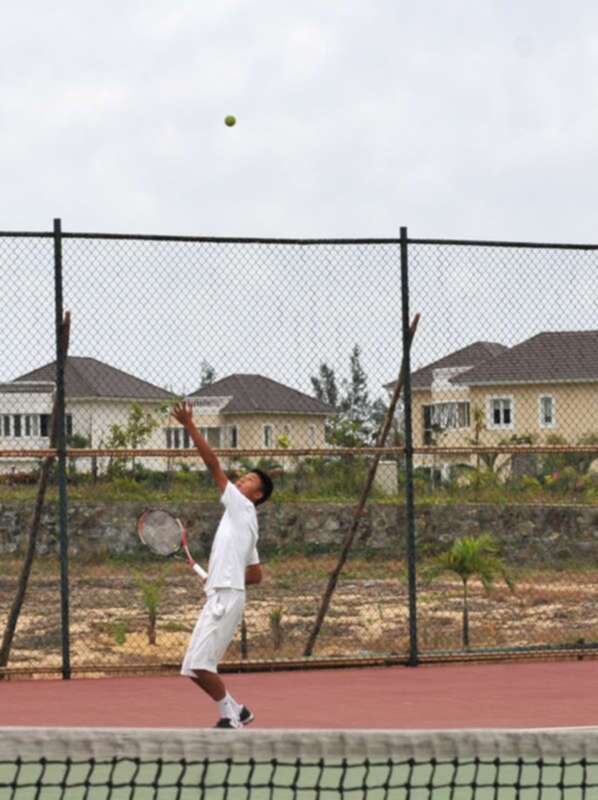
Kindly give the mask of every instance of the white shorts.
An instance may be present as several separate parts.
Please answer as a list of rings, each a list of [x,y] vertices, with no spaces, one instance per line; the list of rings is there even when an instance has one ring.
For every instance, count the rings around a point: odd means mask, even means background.
[[[233,589],[214,589],[209,595],[196,624],[181,667],[181,675],[195,677],[194,670],[205,670],[218,673],[218,664],[224,655],[234,635],[236,629],[242,617],[245,603],[245,592]]]

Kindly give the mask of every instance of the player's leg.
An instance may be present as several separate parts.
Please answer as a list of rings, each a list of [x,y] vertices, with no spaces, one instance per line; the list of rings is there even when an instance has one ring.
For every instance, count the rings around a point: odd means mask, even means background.
[[[253,715],[246,707],[239,703],[227,692],[224,684],[218,673],[218,664],[223,657],[241,619],[244,606],[244,593],[231,590],[219,590],[209,597],[197,623],[180,672],[189,677],[218,704],[219,720],[217,727],[237,727],[241,724],[247,724],[253,720]]]
[[[195,677],[190,678],[193,682],[207,693],[214,701],[219,702],[226,696],[226,688],[222,680],[218,674],[207,670],[195,670]]]
[[[195,670],[196,677],[190,679],[205,692],[218,704],[219,720],[217,727],[237,727],[234,723],[249,724],[254,718],[253,713],[245,706],[237,702],[227,690],[224,683],[218,674],[205,670]]]

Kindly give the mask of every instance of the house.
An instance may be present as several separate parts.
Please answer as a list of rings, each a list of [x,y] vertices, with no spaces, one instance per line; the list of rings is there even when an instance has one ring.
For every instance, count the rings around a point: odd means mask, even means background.
[[[48,381],[23,381],[18,384],[12,382],[0,383],[0,450],[42,449],[49,447],[50,425],[50,418],[54,395],[55,383]],[[2,458],[0,462],[0,474],[12,473],[29,470],[36,463],[35,459],[26,459]]]
[[[302,448],[325,448],[325,421],[336,409],[299,391],[260,375],[235,374],[193,392],[188,398],[194,408],[195,422],[214,448],[268,449],[289,447]],[[106,448],[112,424],[126,427],[133,402],[139,404],[144,411],[154,416],[161,423],[141,447],[155,449],[186,449],[194,447],[187,433],[172,418],[163,413],[163,404],[172,402],[173,393],[93,358],[68,356],[65,369],[66,420],[67,436],[80,436],[88,448]],[[55,363],[51,363],[18,377],[13,382],[0,384],[0,450],[43,449],[49,447],[49,422],[54,396]],[[20,459],[1,459],[1,471],[30,469],[37,461]],[[166,468],[165,460],[147,459],[140,461],[149,468]],[[81,470],[90,466],[81,464]]]
[[[323,448],[327,446],[325,439],[325,423],[327,418],[337,412],[333,407],[290,387],[260,375],[252,374],[233,374],[194,391],[187,397],[193,406],[195,421],[213,447],[250,449],[297,448]],[[171,430],[172,446],[188,446],[183,429]]]
[[[106,445],[112,424],[126,426],[132,403],[139,403],[146,413],[159,414],[164,403],[172,399],[173,393],[95,359],[68,355],[65,367],[66,436],[77,435],[86,441],[86,447],[99,448]],[[55,361],[17,377],[13,382],[0,384],[0,449],[43,449],[49,446],[49,421],[53,405],[55,384]],[[35,463],[34,459],[27,461],[21,458],[12,460],[2,459],[2,471],[25,470]],[[152,436],[145,447],[165,447],[164,434],[161,427]]]
[[[490,447],[508,439],[516,441],[518,437],[532,437],[535,442],[544,443],[554,434],[572,445],[591,433],[598,433],[598,331],[560,331],[540,333],[510,348],[491,342],[477,342],[412,373],[412,411],[414,446],[435,445],[445,447],[470,445],[475,436],[476,419],[480,422],[479,443]],[[419,465],[431,465],[433,457],[420,455],[415,462]],[[473,461],[462,456],[451,458],[442,456],[444,463]]]

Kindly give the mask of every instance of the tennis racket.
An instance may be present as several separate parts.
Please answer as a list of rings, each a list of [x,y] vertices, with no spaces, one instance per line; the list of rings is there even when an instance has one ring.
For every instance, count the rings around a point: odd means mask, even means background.
[[[205,581],[208,577],[207,572],[193,559],[188,548],[186,529],[178,518],[166,511],[158,509],[145,511],[140,517],[137,524],[137,529],[141,542],[156,554],[164,557],[175,556],[182,550],[185,558],[194,571]]]

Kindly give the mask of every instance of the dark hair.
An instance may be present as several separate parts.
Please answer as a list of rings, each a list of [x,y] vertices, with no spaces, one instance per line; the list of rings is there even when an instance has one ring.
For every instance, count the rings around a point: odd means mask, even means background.
[[[257,468],[250,470],[253,474],[257,474],[260,479],[262,488],[262,497],[254,503],[256,506],[266,502],[270,497],[273,491],[273,482],[269,475],[265,472]]]

